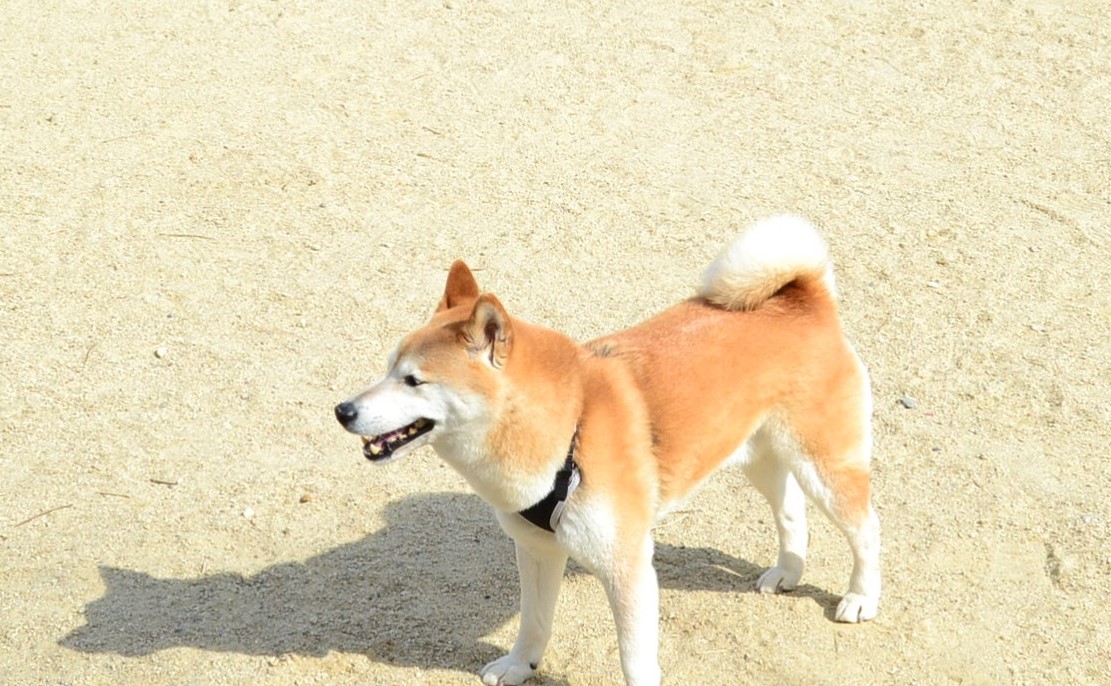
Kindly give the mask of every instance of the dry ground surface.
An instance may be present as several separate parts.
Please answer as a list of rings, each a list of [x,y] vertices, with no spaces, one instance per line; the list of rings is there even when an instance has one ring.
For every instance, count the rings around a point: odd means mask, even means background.
[[[478,684],[474,672],[510,646],[518,620],[512,550],[482,503],[428,450],[387,468],[373,468],[331,417],[332,405],[380,372],[394,342],[430,314],[452,258],[465,257],[513,313],[584,340],[630,324],[692,293],[701,269],[739,227],[775,211],[801,212],[823,228],[836,259],[845,325],[874,374],[876,399],[875,501],[884,526],[885,594],[879,618],[864,626],[836,626],[829,617],[850,569],[846,545],[820,516],[813,516],[812,559],[800,590],[768,598],[749,590],[775,550],[770,514],[739,473],[725,471],[656,531],[662,595],[661,660],[667,684],[1108,684],[1111,659],[1111,416],[1111,269],[1111,7],[1099,0],[943,2],[389,2],[258,0],[160,3],[4,0],[0,13],[0,679],[8,684]],[[620,678],[612,621],[597,581],[572,568],[561,596],[555,637],[537,685],[615,684]]]

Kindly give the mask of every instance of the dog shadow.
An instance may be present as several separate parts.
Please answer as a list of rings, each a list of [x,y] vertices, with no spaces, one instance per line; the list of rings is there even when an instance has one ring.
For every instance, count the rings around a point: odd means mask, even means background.
[[[699,590],[723,593],[754,592],[757,579],[768,568],[711,548],[678,546],[656,542],[654,562],[660,587],[664,589],[681,590]],[[840,596],[809,584],[801,584],[794,589],[783,594],[789,597],[807,598],[821,607],[826,618],[833,622]]]
[[[60,640],[61,646],[82,652],[139,656],[177,647],[265,656],[302,655],[323,656],[332,651],[364,655],[375,661],[403,666],[477,670],[484,664],[505,652],[482,638],[514,617],[517,608],[504,598],[516,596],[517,580],[511,543],[501,532],[489,510],[476,497],[459,494],[431,494],[401,500],[388,505],[386,527],[360,540],[345,544],[301,562],[280,562],[249,576],[225,572],[195,578],[167,579],[116,567],[100,567],[106,593],[84,607],[85,623]]]
[[[84,607],[85,624],[58,641],[61,646],[80,652],[141,656],[176,647],[264,656],[304,655],[323,656],[332,651],[364,655],[374,661],[393,665],[476,672],[484,663],[501,656],[505,650],[482,639],[517,615],[518,586],[511,541],[501,532],[488,508],[474,496],[444,493],[409,497],[387,505],[387,524],[381,531],[300,562],[279,562],[252,576],[228,573],[178,579],[157,578],[146,573],[111,567],[99,568],[107,591]],[[663,588],[730,592],[749,591],[762,568],[712,549],[659,545],[655,556],[660,582]],[[810,595],[831,614],[837,597],[803,586],[795,594]],[[573,566],[571,574],[583,573]]]

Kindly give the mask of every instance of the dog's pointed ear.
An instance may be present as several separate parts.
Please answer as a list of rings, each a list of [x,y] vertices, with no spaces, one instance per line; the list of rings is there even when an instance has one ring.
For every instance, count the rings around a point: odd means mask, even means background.
[[[470,317],[462,329],[462,335],[469,351],[474,354],[483,356],[496,369],[503,368],[508,358],[513,342],[511,321],[508,314],[500,302],[494,295],[486,293],[477,298]]]
[[[440,312],[475,299],[479,296],[479,287],[472,273],[466,264],[461,260],[456,260],[450,268],[444,292],[436,311]]]

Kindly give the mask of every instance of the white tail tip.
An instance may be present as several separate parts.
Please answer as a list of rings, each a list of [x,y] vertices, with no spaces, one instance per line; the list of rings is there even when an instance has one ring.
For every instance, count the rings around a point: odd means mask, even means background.
[[[705,272],[699,294],[711,302],[727,309],[750,310],[757,308],[790,282],[802,278],[811,278],[824,284],[831,297],[835,296],[835,285],[827,246],[815,228],[803,218],[791,215],[779,215],[762,220],[748,228],[726,246]]]

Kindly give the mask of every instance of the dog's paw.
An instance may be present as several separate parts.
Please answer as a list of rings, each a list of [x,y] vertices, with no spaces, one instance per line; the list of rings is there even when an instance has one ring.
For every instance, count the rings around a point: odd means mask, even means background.
[[[841,599],[834,616],[835,622],[858,623],[875,618],[878,612],[879,597],[872,597],[850,592]]]
[[[790,591],[795,589],[801,577],[801,572],[794,571],[785,569],[781,567],[773,567],[764,572],[759,578],[756,583],[757,590],[761,593],[778,593]]]
[[[535,666],[520,660],[510,654],[486,665],[481,672],[483,686],[517,686],[533,676],[536,672]]]

